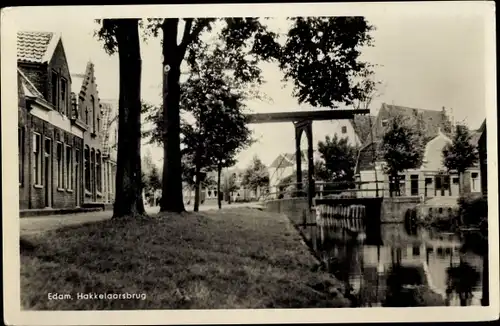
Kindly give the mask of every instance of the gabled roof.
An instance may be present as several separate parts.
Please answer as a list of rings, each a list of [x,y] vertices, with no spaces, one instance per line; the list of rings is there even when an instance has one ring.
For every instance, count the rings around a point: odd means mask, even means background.
[[[279,154],[273,161],[269,166],[269,168],[283,168],[295,166],[296,162],[296,157],[295,153],[286,153],[282,154]],[[302,150],[302,161],[306,160],[307,158],[307,150]]]
[[[351,120],[351,124],[360,141],[361,144],[363,144],[369,140],[371,128],[373,128],[376,118],[376,116],[368,115],[356,115],[352,121]]]
[[[21,78],[21,85],[19,86],[23,87],[23,89],[25,96],[44,99],[43,95],[42,94],[26,76],[19,68],[17,69],[18,73],[18,74]]]
[[[442,131],[443,117],[443,111],[414,108],[383,103],[378,115],[383,114],[389,118],[400,116],[410,119],[410,123],[416,123],[417,115],[421,116],[424,128],[426,129],[423,130],[426,143],[435,138]],[[367,138],[363,146],[359,151],[357,160],[355,173],[359,173],[359,171],[373,169],[373,165],[374,161],[380,161],[382,156],[379,150],[380,145],[384,132],[380,125],[373,124],[373,143],[370,137]],[[445,132],[444,135],[449,136]]]
[[[81,94],[84,95],[87,89],[88,85],[93,77],[93,71],[94,67],[93,62],[89,61],[86,66],[85,71],[84,73],[72,73],[71,75],[72,79],[72,83],[71,92],[75,93],[77,96]]]
[[[471,136],[470,143],[475,146],[477,146],[479,142],[479,140],[482,134],[482,132],[478,130],[474,131],[471,131]]]
[[[102,133],[104,136],[101,140],[101,144],[103,149],[103,153],[107,155],[111,149],[110,141],[111,136],[109,128],[113,123],[117,123],[118,111],[117,101],[111,100],[106,101],[101,99],[102,111]]]
[[[52,57],[57,45],[61,38],[60,34],[49,32],[22,31],[17,33],[17,58],[18,62],[35,63],[41,64],[49,61]]]
[[[425,127],[424,134],[424,138],[429,140],[435,137],[438,133],[441,128],[443,121],[443,116],[442,111],[408,107],[383,103],[379,113],[385,111],[389,117],[400,116],[411,119],[416,119],[417,113],[422,119]],[[374,139],[381,139],[383,133],[379,125],[374,125]]]

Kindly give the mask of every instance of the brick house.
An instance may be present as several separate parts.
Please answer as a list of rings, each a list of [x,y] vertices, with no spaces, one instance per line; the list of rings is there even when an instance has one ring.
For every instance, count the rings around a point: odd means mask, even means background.
[[[446,144],[451,143],[452,124],[445,109],[441,111],[418,109],[386,104],[384,103],[374,121],[372,132],[373,136],[373,141],[369,138],[361,148],[358,155],[355,174],[357,181],[366,182],[359,187],[365,191],[360,192],[358,196],[367,197],[375,196],[378,187],[379,196],[389,196],[388,177],[383,171],[384,162],[379,147],[383,136],[390,120],[397,115],[405,117],[413,124],[419,124],[419,128],[423,129],[425,146],[423,164],[417,168],[408,170],[400,173],[400,183],[401,195],[431,197],[457,197],[459,190],[459,178],[457,173],[448,173],[442,163],[442,150]],[[479,164],[470,168],[464,173],[464,193],[481,192]],[[480,135],[479,132],[473,131],[471,142],[476,146]],[[379,182],[377,187],[375,181]]]
[[[103,176],[104,200],[105,203],[110,204],[114,203],[115,194],[115,190],[117,158],[118,132],[118,101],[114,100],[101,100],[102,112],[102,142]]]
[[[61,36],[54,33],[44,32],[18,32],[17,37],[18,125],[19,187],[20,209],[61,208],[70,208],[80,205],[80,181],[84,131],[87,129],[72,113],[70,91],[72,82]]]
[[[103,121],[102,106],[99,99],[95,75],[94,66],[92,62],[88,62],[84,73],[73,73],[71,76],[73,80],[73,85],[72,90],[74,111],[77,119],[82,122],[87,129],[83,136],[83,187],[83,195],[82,199],[85,206],[101,205],[105,203],[105,195],[103,185]]]

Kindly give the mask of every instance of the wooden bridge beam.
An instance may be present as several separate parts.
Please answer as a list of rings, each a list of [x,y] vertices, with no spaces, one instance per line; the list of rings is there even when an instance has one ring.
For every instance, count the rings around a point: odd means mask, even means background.
[[[337,110],[334,109],[330,110],[302,111],[276,112],[264,113],[246,114],[247,122],[252,124],[263,123],[271,123],[294,122],[305,120],[314,121],[348,119],[353,119],[355,115],[369,114],[369,110],[360,109],[358,110]]]

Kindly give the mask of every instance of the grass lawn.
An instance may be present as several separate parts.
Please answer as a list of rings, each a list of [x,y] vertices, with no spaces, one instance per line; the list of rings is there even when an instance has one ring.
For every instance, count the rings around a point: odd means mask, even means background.
[[[316,263],[285,216],[248,208],[239,208],[199,213],[163,214],[146,219],[126,220],[122,221],[106,220],[21,237],[23,244],[21,250],[21,304],[24,309],[45,310],[128,309],[201,309],[268,308],[344,307],[351,303],[343,296],[344,286],[326,272],[313,271]],[[146,299],[112,300],[76,300],[77,293],[146,293]],[[48,293],[71,294],[73,300],[48,300]]]

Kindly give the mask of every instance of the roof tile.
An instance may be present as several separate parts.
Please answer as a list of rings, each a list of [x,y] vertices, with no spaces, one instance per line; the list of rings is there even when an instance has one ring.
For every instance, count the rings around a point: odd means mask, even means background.
[[[55,34],[51,32],[32,32],[24,31],[17,33],[17,57],[18,61],[22,62],[37,63],[43,63],[45,54],[47,53],[51,41]]]

